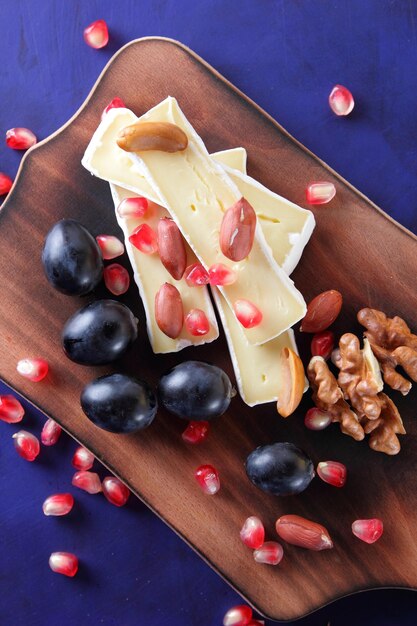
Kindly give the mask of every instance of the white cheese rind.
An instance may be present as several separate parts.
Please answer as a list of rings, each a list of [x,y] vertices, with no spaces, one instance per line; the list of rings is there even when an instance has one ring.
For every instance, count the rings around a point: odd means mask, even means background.
[[[242,173],[246,174],[247,155],[246,148],[241,147],[234,148],[216,152],[211,154],[211,157],[215,159],[219,163]]]

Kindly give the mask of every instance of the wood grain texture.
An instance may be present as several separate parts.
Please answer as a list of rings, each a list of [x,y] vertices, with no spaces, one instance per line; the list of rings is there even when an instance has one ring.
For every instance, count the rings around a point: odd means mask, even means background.
[[[0,304],[1,378],[50,415],[124,481],[259,611],[277,620],[295,619],[347,593],[375,587],[390,586],[417,588],[417,507],[412,506],[417,485],[414,468],[417,457],[417,429],[414,422],[415,390],[405,399],[390,392],[402,412],[408,435],[402,438],[402,453],[390,459],[340,434],[337,425],[320,434],[305,430],[302,419],[310,399],[288,420],[279,419],[273,404],[250,409],[235,397],[227,414],[214,423],[209,440],[199,448],[186,447],[179,436],[186,423],[161,411],[150,429],[137,435],[117,436],[99,430],[88,422],[79,408],[79,394],[85,383],[114,368],[87,368],[72,363],[63,357],[59,336],[66,318],[90,299],[107,295],[103,287],[87,298],[68,298],[52,290],[43,276],[40,254],[45,235],[54,222],[66,216],[78,219],[94,233],[119,234],[107,184],[90,176],[79,163],[104,106],[117,94],[139,115],[170,94],[176,97],[211,151],[243,145],[249,150],[248,172],[273,190],[304,206],[305,184],[314,179],[333,180],[338,192],[330,206],[316,209],[317,228],[293,277],[307,300],[324,289],[338,288],[346,298],[343,311],[335,326],[336,332],[359,331],[354,314],[362,306],[380,307],[388,314],[399,313],[416,328],[416,238],[392,220],[288,135],[281,127],[200,59],[176,42],[152,38],[132,42],[111,60],[85,105],[64,129],[30,151],[23,160],[18,180],[0,215]],[[301,496],[281,499],[260,492],[247,481],[243,465],[248,453],[260,444],[282,440],[291,441],[304,448],[315,461],[333,459],[344,462],[350,470],[347,487],[337,490],[316,480]],[[335,541],[334,550],[316,554],[289,546],[279,568],[255,565],[251,552],[241,545],[238,532],[246,516],[257,513],[265,522],[269,538],[275,538],[274,521],[283,513],[298,513],[326,525]],[[133,285],[123,299],[140,319],[140,339],[117,369],[146,379],[155,385],[160,374],[174,364],[190,358],[213,361],[234,377],[224,337],[213,344],[170,355],[153,355],[147,338],[142,306]],[[49,360],[52,369],[48,381],[35,385],[21,379],[14,370],[18,358],[38,354]],[[349,527],[355,518],[383,517],[386,530],[382,539],[372,547],[353,538]],[[193,477],[194,468],[207,461],[219,467],[223,489],[212,499],[201,493]],[[300,337],[301,353],[308,355],[308,336]]]

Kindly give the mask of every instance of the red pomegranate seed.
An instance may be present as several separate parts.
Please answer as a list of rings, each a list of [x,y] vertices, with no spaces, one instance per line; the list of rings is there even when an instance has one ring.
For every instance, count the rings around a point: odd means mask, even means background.
[[[334,346],[334,334],[331,330],[326,330],[321,332],[314,335],[311,343],[311,350],[312,356],[320,356],[327,360],[329,359],[333,350]]]
[[[102,487],[100,479],[97,473],[95,473],[88,471],[79,471],[74,474],[72,481],[72,485],[81,489],[91,494],[96,494],[102,491]]]
[[[62,432],[62,427],[50,418],[48,418],[43,427],[41,434],[41,441],[43,445],[47,446],[51,446],[56,444],[60,437]]]
[[[26,150],[37,143],[37,139],[34,133],[30,129],[19,127],[14,128],[10,129],[6,132],[6,143],[8,147],[17,150]]]
[[[193,445],[202,443],[207,437],[209,433],[210,426],[209,422],[205,421],[190,421],[187,427],[182,434],[182,438],[185,442]]]
[[[79,446],[76,450],[73,456],[72,460],[72,464],[76,469],[85,471],[91,469],[94,463],[95,458],[93,454],[88,450],[82,446]]]
[[[200,486],[204,493],[210,495],[214,495],[219,491],[220,487],[220,481],[218,473],[216,469],[211,465],[200,465],[195,472],[195,477]]]
[[[260,310],[251,302],[244,299],[236,300],[233,306],[234,312],[238,320],[244,328],[252,328],[257,326],[262,322],[263,316]]]
[[[201,264],[196,263],[187,267],[184,274],[185,279],[187,283],[190,287],[194,287],[206,285],[209,283],[209,274]]]
[[[99,49],[105,47],[109,40],[109,36],[107,24],[104,20],[96,20],[87,27],[84,30],[83,34],[85,42],[91,47],[95,49]]]
[[[191,309],[185,318],[185,325],[189,333],[194,336],[202,336],[207,334],[210,329],[210,325],[206,315],[201,309]]]
[[[129,288],[130,284],[130,276],[127,270],[121,265],[117,263],[114,263],[104,268],[103,275],[105,284],[108,290],[113,294],[117,296],[126,293]]]
[[[258,549],[263,545],[265,537],[265,532],[264,527],[262,521],[258,517],[254,516],[250,516],[245,521],[240,532],[240,537],[243,543],[247,546],[252,549]]]
[[[74,504],[74,500],[73,496],[69,493],[64,493],[60,494],[55,494],[48,497],[44,502],[42,508],[43,512],[45,516],[63,516],[68,514],[72,509]]]
[[[122,483],[119,479],[113,476],[105,477],[102,483],[102,490],[104,495],[109,502],[116,506],[120,507],[125,505],[130,495],[130,491],[127,486]]]
[[[306,198],[308,203],[314,205],[320,205],[325,204],[331,201],[334,197],[336,193],[336,189],[333,183],[322,181],[318,182],[314,182],[309,184],[306,190]]]
[[[352,93],[345,87],[341,85],[337,85],[333,87],[333,88],[329,96],[329,103],[330,107],[335,114],[339,116],[345,116],[351,113],[354,107],[354,99]]]
[[[253,554],[254,556],[254,560],[258,563],[266,564],[271,565],[275,565],[279,564],[283,557],[283,549],[282,545],[277,542],[269,541],[264,543],[261,547],[255,550]]]
[[[98,244],[100,248],[103,259],[110,260],[120,256],[124,253],[124,245],[117,237],[109,235],[98,235],[96,238]]]
[[[317,431],[322,430],[328,427],[332,421],[331,416],[327,413],[315,407],[308,410],[305,416],[304,423],[308,429]]]
[[[138,249],[143,253],[148,254],[154,254],[157,250],[157,237],[156,233],[148,224],[142,224],[135,229],[129,237],[129,241]]]
[[[24,409],[20,402],[12,395],[4,395],[0,397],[0,420],[9,423],[17,423],[21,421],[25,413]]]
[[[366,543],[371,544],[375,542],[382,536],[383,532],[383,524],[382,520],[375,518],[371,519],[357,520],[353,522],[352,527],[352,531],[355,536]]]
[[[44,359],[40,358],[24,358],[19,361],[16,368],[19,374],[24,377],[33,382],[38,382],[42,380],[47,376],[49,368],[47,363]]]
[[[221,263],[210,266],[208,271],[209,275],[209,281],[211,285],[222,286],[230,285],[234,283],[237,279],[237,273],[232,269]]]
[[[317,467],[317,473],[322,480],[327,483],[333,486],[340,488],[344,486],[346,482],[347,476],[347,469],[345,465],[339,462],[333,461],[328,461],[326,462],[320,462]]]
[[[14,443],[17,452],[20,456],[26,460],[31,462],[35,460],[39,454],[40,450],[40,446],[39,441],[33,434],[23,430],[21,430],[13,435]]]
[[[126,198],[118,205],[117,210],[119,217],[124,218],[140,218],[144,217],[148,210],[149,206],[148,200],[143,197],[133,197],[129,198]]]
[[[49,565],[52,571],[69,577],[74,577],[78,570],[78,558],[74,554],[66,552],[55,552],[50,555],[49,561]]]
[[[126,108],[126,106],[122,99],[119,97],[114,97],[105,108],[102,113],[101,118],[102,119],[104,118],[108,111],[114,108]]]
[[[233,607],[226,612],[223,619],[223,626],[247,626],[250,622],[252,618],[252,610],[249,606],[245,605],[239,605]]]
[[[0,196],[8,194],[13,184],[13,180],[3,172],[0,172]]]

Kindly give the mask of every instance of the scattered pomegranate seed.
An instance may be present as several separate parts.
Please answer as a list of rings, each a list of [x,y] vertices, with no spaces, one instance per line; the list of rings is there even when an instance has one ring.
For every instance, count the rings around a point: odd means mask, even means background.
[[[226,612],[223,619],[223,626],[247,626],[250,622],[252,618],[252,610],[249,606],[245,605],[239,605],[233,607]]]
[[[209,282],[209,274],[201,264],[196,263],[187,267],[184,274],[185,279],[188,285],[192,287],[207,285]]]
[[[26,460],[31,462],[35,460],[39,454],[40,450],[40,446],[39,441],[33,434],[23,430],[13,434],[14,444],[17,452],[20,456]]]
[[[117,263],[114,263],[104,268],[103,275],[105,284],[108,290],[114,295],[118,296],[126,293],[129,288],[130,284],[130,276],[127,270],[121,265]]]
[[[258,517],[254,516],[250,516],[245,521],[240,532],[240,537],[243,543],[247,546],[252,549],[258,549],[263,545],[265,537],[265,532],[264,527],[262,521]]]
[[[308,429],[317,431],[326,429],[330,425],[332,421],[331,416],[327,413],[315,407],[308,410],[305,416],[304,423]]]
[[[38,382],[42,380],[47,376],[49,368],[47,363],[44,359],[40,358],[27,358],[19,360],[16,368],[19,374],[24,377],[33,382]]]
[[[185,325],[189,333],[194,336],[202,336],[207,334],[210,329],[210,325],[206,315],[201,309],[191,309],[185,318]]]
[[[0,196],[7,194],[8,194],[13,184],[13,180],[3,172],[0,172]]]
[[[138,249],[142,252],[146,254],[154,254],[157,250],[157,237],[156,233],[148,224],[142,224],[135,229],[129,237],[129,241]]]
[[[143,197],[133,197],[129,198],[126,198],[118,205],[117,210],[119,217],[124,218],[140,218],[144,217],[149,208],[149,204],[147,199]]]
[[[263,316],[260,310],[251,302],[244,299],[240,299],[235,301],[233,307],[236,317],[241,324],[245,328],[252,328],[257,326],[262,322]]]
[[[50,418],[48,418],[43,427],[41,434],[41,441],[43,445],[47,446],[51,446],[56,444],[60,437],[62,432],[62,427]]]
[[[12,395],[4,395],[0,397],[0,420],[9,423],[17,423],[21,421],[25,413],[24,409],[20,402]]]
[[[202,488],[203,492],[209,495],[214,495],[219,491],[220,487],[220,481],[218,473],[216,469],[211,465],[200,465],[195,472],[195,477],[201,488]]]
[[[346,482],[347,476],[347,469],[345,465],[339,462],[333,461],[328,461],[326,462],[320,462],[317,467],[317,473],[322,480],[327,483],[333,486],[340,488],[344,486]]]
[[[207,437],[209,433],[210,427],[209,422],[205,421],[190,421],[188,425],[182,434],[182,439],[187,443],[195,445],[203,442]]]
[[[211,285],[222,286],[230,285],[234,283],[237,279],[237,273],[232,269],[221,263],[210,266],[208,271],[209,277],[209,281]]]
[[[109,40],[109,36],[107,24],[104,20],[96,20],[83,30],[83,34],[85,42],[91,47],[95,49],[99,49],[105,47]]]
[[[78,558],[73,554],[65,552],[55,552],[50,555],[49,561],[49,565],[52,571],[69,577],[74,577],[78,570]]]
[[[107,260],[111,260],[122,255],[124,252],[124,245],[117,237],[109,235],[99,235],[95,238],[100,248],[103,259]]]
[[[355,102],[352,93],[345,87],[341,85],[337,85],[333,87],[333,88],[329,96],[329,103],[330,107],[335,114],[339,116],[345,116],[351,113],[354,107]]]
[[[14,128],[10,129],[6,132],[6,145],[10,148],[17,150],[26,150],[37,143],[37,139],[34,133],[30,129],[19,127]]]
[[[88,471],[79,471],[74,474],[72,481],[72,485],[81,489],[91,494],[96,494],[102,491],[102,487],[100,479],[97,473],[95,473]]]
[[[382,536],[383,532],[383,524],[382,520],[375,518],[371,519],[356,520],[352,524],[352,531],[355,536],[366,543],[371,544],[375,542]]]
[[[325,204],[331,201],[334,197],[336,193],[336,189],[333,183],[322,181],[318,182],[314,182],[309,184],[306,190],[306,198],[308,203],[314,205],[320,205]]]
[[[119,479],[113,476],[105,477],[102,483],[102,490],[104,495],[109,502],[116,506],[120,507],[125,505],[130,495],[130,491],[127,486],[122,483]]]
[[[76,450],[73,456],[72,460],[72,464],[76,469],[85,471],[91,469],[94,463],[95,458],[93,454],[88,450],[82,446],[79,446]]]
[[[102,113],[101,118],[102,119],[104,118],[108,111],[114,108],[126,108],[126,106],[122,99],[119,97],[114,97],[110,102],[105,108]]]
[[[269,541],[264,543],[261,547],[255,550],[253,554],[254,556],[254,560],[258,563],[266,564],[271,565],[275,565],[279,564],[283,557],[283,549],[282,545],[277,542]]]
[[[55,494],[48,497],[44,502],[42,508],[43,512],[45,516],[63,516],[68,514],[72,509],[74,504],[74,500],[73,496],[69,493],[64,493],[60,494]]]
[[[311,350],[312,356],[320,356],[327,360],[329,359],[333,350],[334,346],[334,334],[331,330],[326,330],[321,332],[314,335],[311,343]]]

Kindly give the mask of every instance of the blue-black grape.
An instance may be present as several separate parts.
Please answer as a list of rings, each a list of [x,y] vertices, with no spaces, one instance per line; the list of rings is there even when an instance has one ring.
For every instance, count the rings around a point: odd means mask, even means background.
[[[306,489],[315,475],[313,462],[304,452],[292,443],[283,442],[258,447],[248,457],[246,463],[246,472],[252,483],[264,491],[279,496],[285,496],[298,494]]]
[[[62,332],[62,345],[67,356],[74,362],[85,365],[101,365],[110,363],[118,359],[129,347],[137,337],[137,321],[130,309],[121,303],[110,299],[94,301],[78,311],[67,321]]]
[[[94,424],[103,429],[115,433],[129,433],[144,429],[150,425],[155,417],[157,410],[157,401],[155,395],[147,383],[122,374],[117,373],[98,378],[87,385],[81,393],[81,406],[85,414]]]
[[[56,290],[68,295],[83,295],[94,289],[100,281],[103,273],[103,262],[100,249],[95,239],[83,225],[72,219],[63,219],[55,224],[47,234],[42,253],[42,262],[47,279]]]
[[[158,394],[160,402],[168,411],[182,418],[189,420],[209,420],[224,413],[227,409],[235,392],[228,376],[222,369],[204,362],[196,361],[186,361],[176,366],[160,378],[158,389]]]

